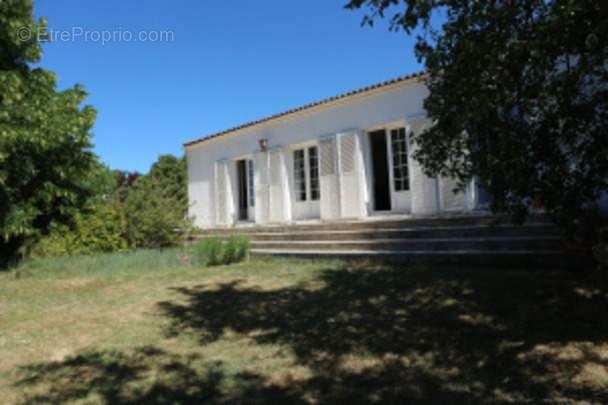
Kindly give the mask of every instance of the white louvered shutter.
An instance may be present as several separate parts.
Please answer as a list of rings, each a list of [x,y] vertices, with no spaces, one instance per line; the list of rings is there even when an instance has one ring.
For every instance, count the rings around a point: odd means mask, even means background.
[[[216,195],[216,214],[217,224],[221,226],[227,226],[230,221],[229,187],[228,161],[218,161],[215,165]]]
[[[338,177],[336,167],[336,151],[335,138],[333,136],[319,140],[320,164],[320,186],[321,190],[320,207],[320,215],[322,219],[329,219],[338,218],[340,214],[340,193],[338,185]]]
[[[261,223],[269,221],[269,195],[267,154],[264,152],[254,155],[254,175],[255,197],[255,221]]]
[[[269,179],[269,220],[275,222],[280,222],[286,220],[285,215],[286,211],[285,206],[285,198],[284,194],[285,184],[283,172],[283,154],[282,150],[273,150],[268,153],[269,165],[268,163]]]
[[[452,210],[463,210],[467,208],[467,196],[465,192],[459,191],[456,194],[452,191],[457,188],[457,181],[458,180],[446,177],[440,177],[440,187],[441,193],[442,209],[447,211]]]
[[[340,205],[341,217],[352,218],[357,218],[362,216],[361,175],[359,168],[359,156],[358,139],[356,133],[350,133],[346,134],[342,134],[338,136],[339,148],[339,173],[340,197]]]
[[[423,172],[422,167],[419,162],[413,159],[412,155],[418,148],[411,142],[410,135],[412,133],[418,135],[428,127],[428,119],[424,117],[418,119],[408,120],[406,123],[407,140],[409,148],[408,156],[410,179],[411,205],[411,212],[416,213],[435,212],[438,210],[437,179],[426,176]]]

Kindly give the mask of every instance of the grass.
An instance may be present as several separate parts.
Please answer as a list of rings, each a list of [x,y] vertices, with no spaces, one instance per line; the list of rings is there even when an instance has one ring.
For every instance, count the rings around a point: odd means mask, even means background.
[[[13,270],[13,276],[21,277],[51,278],[55,279],[79,276],[100,276],[105,278],[109,276],[129,274],[146,273],[152,270],[174,270],[180,267],[179,251],[174,249],[162,251],[154,249],[141,249],[136,251],[111,254],[100,254],[92,256],[86,256],[62,257],[50,259],[42,257],[32,258]]]
[[[157,404],[204,403],[214,404],[437,403],[605,403],[608,397],[608,284],[606,275],[590,272],[531,272],[456,268],[405,268],[380,266],[368,263],[304,262],[297,260],[256,258],[244,263],[208,268],[181,265],[176,251],[147,252],[27,263],[12,273],[0,274],[0,403]]]

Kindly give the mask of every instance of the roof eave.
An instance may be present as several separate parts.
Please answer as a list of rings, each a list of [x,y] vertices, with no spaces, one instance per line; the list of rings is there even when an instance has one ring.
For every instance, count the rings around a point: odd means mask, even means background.
[[[183,149],[186,149],[197,144],[220,137],[224,135],[265,123],[311,109],[319,106],[326,105],[352,97],[396,84],[401,83],[408,82],[413,79],[417,78],[421,78],[427,74],[427,71],[423,71],[404,76],[356,90],[309,104],[260,119],[210,135],[183,143]]]

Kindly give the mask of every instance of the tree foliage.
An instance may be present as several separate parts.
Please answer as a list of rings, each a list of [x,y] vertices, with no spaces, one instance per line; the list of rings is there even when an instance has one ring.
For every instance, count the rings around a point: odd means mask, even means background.
[[[55,74],[36,66],[42,54],[40,39],[45,37],[46,20],[34,20],[31,0],[8,0],[0,2],[0,266],[14,258],[19,251],[24,252],[31,248],[41,254],[72,254],[119,250],[140,246],[163,246],[173,244],[180,237],[174,230],[185,225],[187,209],[186,157],[179,159],[169,155],[160,156],[148,175],[142,177],[139,173],[113,172],[99,162],[91,150],[91,131],[97,112],[90,106],[79,107],[87,95],[80,84],[63,91],[57,91]]]
[[[151,168],[149,174],[144,175],[134,172],[111,170],[102,164],[97,164],[94,188],[98,193],[89,200],[81,212],[77,214],[71,224],[56,226],[29,250],[31,254],[41,256],[53,256],[87,254],[128,250],[140,247],[164,247],[176,245],[181,239],[180,229],[189,226],[191,222],[187,218],[187,185],[185,156],[181,159],[170,155],[161,155]]]
[[[91,106],[79,107],[87,95],[80,84],[62,91],[56,91],[56,75],[35,65],[40,59],[42,52],[37,33],[44,33],[46,22],[42,19],[36,22],[32,14],[32,2],[27,0],[7,0],[0,2],[0,262],[11,258],[25,243],[47,233],[52,227],[71,222],[95,191],[96,156],[91,151],[91,130],[97,113]]]
[[[149,177],[159,186],[165,189],[167,194],[176,197],[178,201],[178,209],[181,216],[186,216],[188,208],[187,189],[188,185],[187,172],[187,163],[185,154],[180,158],[170,155],[160,155],[157,161],[152,164],[149,174]]]
[[[118,170],[114,171],[115,176],[115,180],[117,184],[117,187],[132,187],[134,182],[142,175],[138,171],[133,172]]]
[[[115,205],[107,202],[100,202],[87,212],[77,217],[71,226],[61,225],[52,230],[50,234],[44,237],[31,248],[29,254],[36,256],[49,257],[69,255],[89,255],[103,252],[126,251],[130,248],[127,232],[127,223],[124,213],[118,210]]]
[[[392,29],[403,29],[408,33],[417,32],[416,54],[429,71],[427,81],[430,93],[424,104],[435,125],[413,139],[420,147],[415,156],[430,174],[459,178],[461,186],[475,176],[482,187],[493,194],[492,209],[496,212],[509,213],[516,222],[525,219],[531,195],[538,193],[546,209],[564,229],[571,229],[585,203],[596,201],[602,191],[607,190],[608,168],[607,103],[608,9],[603,2],[587,0],[462,1],[458,0],[352,0],[346,8],[368,7],[369,12],[362,23],[372,25],[375,18],[389,18]],[[433,21],[442,20],[439,27]]]
[[[123,186],[118,191],[117,202],[127,218],[128,237],[134,247],[163,247],[177,244],[181,237],[178,230],[189,225],[191,221],[186,218],[188,206],[186,163],[185,157],[177,158],[171,155],[161,155],[151,167],[149,174],[140,176],[130,186]]]

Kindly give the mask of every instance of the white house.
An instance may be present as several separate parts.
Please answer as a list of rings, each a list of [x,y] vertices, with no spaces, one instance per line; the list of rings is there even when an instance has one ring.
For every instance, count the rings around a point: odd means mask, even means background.
[[[422,104],[429,91],[421,79],[424,73],[417,73],[354,91],[265,118],[184,144],[188,163],[190,214],[196,216],[195,225],[206,228],[229,226],[242,222],[257,223],[281,223],[312,219],[323,220],[354,219],[397,213],[416,214],[471,210],[477,204],[476,189],[472,184],[465,193],[453,194],[454,182],[448,179],[430,178],[424,175],[419,164],[411,158],[412,146],[409,141],[409,133],[422,131],[429,123]]]

